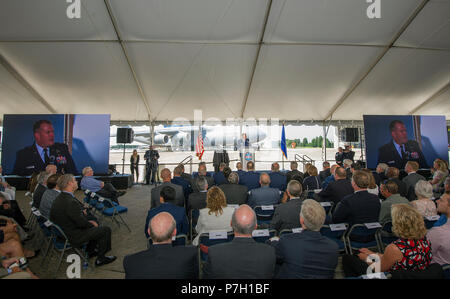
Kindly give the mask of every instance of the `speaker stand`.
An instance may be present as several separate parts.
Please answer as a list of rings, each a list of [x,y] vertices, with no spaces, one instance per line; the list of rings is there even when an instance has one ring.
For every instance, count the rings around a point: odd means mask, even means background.
[[[123,147],[123,157],[122,162],[123,160],[122,171],[122,176],[124,173],[125,157],[125,151],[126,145],[124,142]]]

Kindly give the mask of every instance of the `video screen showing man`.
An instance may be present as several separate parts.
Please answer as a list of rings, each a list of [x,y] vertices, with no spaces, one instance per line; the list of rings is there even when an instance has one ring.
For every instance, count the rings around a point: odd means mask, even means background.
[[[389,127],[392,138],[391,142],[388,143],[379,148],[378,153],[378,163],[386,163],[391,167],[395,167],[399,169],[403,169],[408,161],[414,161],[419,163],[420,168],[428,168],[426,160],[418,143],[414,140],[408,140],[406,127],[402,121],[398,120],[395,120],[390,123]]]
[[[33,145],[23,148],[16,153],[16,159],[13,173],[22,176],[28,176],[35,172],[44,171],[47,165],[56,165],[58,173],[67,174],[67,173],[76,174],[77,172],[74,162],[66,144],[54,142],[55,135],[53,126],[51,122],[47,120],[38,120],[33,126],[33,133],[35,141]]]

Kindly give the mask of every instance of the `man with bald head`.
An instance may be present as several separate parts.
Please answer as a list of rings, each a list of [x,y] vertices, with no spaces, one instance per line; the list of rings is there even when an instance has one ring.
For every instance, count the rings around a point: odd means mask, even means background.
[[[184,188],[179,185],[177,185],[171,182],[172,176],[171,172],[168,168],[164,168],[161,172],[160,176],[163,181],[163,182],[160,186],[154,187],[151,191],[151,209],[157,207],[161,204],[160,201],[160,193],[163,188],[167,186],[172,187],[175,191],[176,193],[175,200],[174,204],[184,208],[185,204],[185,199],[183,189]]]
[[[126,275],[125,279],[198,279],[198,256],[196,247],[192,246],[172,246],[172,237],[176,236],[177,232],[175,220],[171,214],[167,212],[161,212],[155,216],[151,220],[147,231],[152,240],[152,245],[146,250],[130,255],[125,256],[123,264]]]
[[[280,172],[280,168],[279,163],[275,162],[276,163],[273,163],[271,167],[270,180],[271,180],[270,187],[279,189],[279,190],[283,192],[286,190],[287,184],[287,179],[285,175]]]
[[[235,237],[232,242],[219,244],[209,247],[208,254],[208,259],[204,268],[204,278],[209,279],[272,279],[274,274],[276,259],[274,248],[269,245],[255,242],[252,237],[252,233],[257,227],[257,222],[255,213],[250,206],[243,204],[233,214],[231,222]]]
[[[259,182],[262,187],[249,191],[248,204],[252,207],[266,205],[275,205],[279,203],[281,196],[282,192],[278,189],[269,187],[271,182],[270,177],[267,173],[261,173]]]

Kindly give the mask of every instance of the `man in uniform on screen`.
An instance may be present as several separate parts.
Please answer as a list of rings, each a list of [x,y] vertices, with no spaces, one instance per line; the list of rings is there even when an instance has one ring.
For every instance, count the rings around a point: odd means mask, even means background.
[[[404,169],[405,165],[408,161],[415,161],[419,163],[420,168],[428,168],[427,163],[419,145],[415,140],[408,140],[406,127],[402,121],[398,120],[395,120],[390,123],[389,127],[392,138],[391,142],[388,143],[379,148],[378,157],[378,163],[385,163],[391,167],[395,167],[399,169]]]
[[[47,120],[38,120],[33,126],[33,132],[35,141],[34,144],[18,151],[16,155],[16,159],[13,173],[22,176],[28,176],[35,172],[45,171],[46,167],[51,164],[57,166],[57,172],[63,174],[76,174],[77,172],[74,162],[66,144],[54,142],[54,129],[52,123]]]

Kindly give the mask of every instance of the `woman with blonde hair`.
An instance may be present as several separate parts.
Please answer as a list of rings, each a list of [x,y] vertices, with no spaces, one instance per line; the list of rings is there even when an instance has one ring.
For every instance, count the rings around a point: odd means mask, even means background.
[[[427,269],[430,264],[432,259],[432,255],[430,243],[425,236],[427,232],[422,215],[414,208],[408,204],[397,204],[392,206],[391,214],[392,218],[392,230],[394,234],[398,239],[387,246],[384,253],[385,254],[375,253],[365,248],[360,249],[358,256],[346,255],[343,258],[343,266],[346,277],[350,277],[359,276],[367,273],[367,268],[373,263],[372,258],[378,256],[376,259],[379,261],[378,268],[378,272],[391,272],[397,270],[402,270],[415,271]]]
[[[139,163],[140,157],[136,149],[135,150],[134,148],[133,153],[130,158],[130,167],[131,173],[133,176],[133,181],[135,181],[137,183],[139,180]]]
[[[198,221],[195,229],[198,234],[196,238],[192,241],[194,245],[198,245],[198,241],[200,234],[207,232],[216,231],[232,231],[231,222],[232,215],[234,211],[234,208],[228,207],[225,195],[223,191],[219,187],[215,186],[208,190],[207,194],[206,203],[207,205],[205,209],[200,209]]]
[[[433,196],[433,188],[429,181],[419,180],[416,184],[415,189],[415,193],[418,199],[411,202],[412,206],[418,210],[420,214],[424,217],[434,216],[438,214],[437,213],[436,205],[431,199]]]
[[[366,168],[361,170],[365,172],[369,175],[369,185],[367,189],[368,192],[370,193],[378,196],[379,194],[379,189],[377,185],[373,173],[372,175],[372,171]]]

